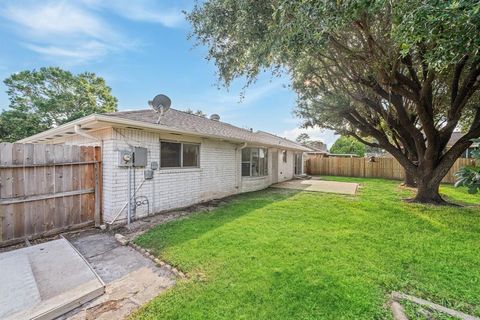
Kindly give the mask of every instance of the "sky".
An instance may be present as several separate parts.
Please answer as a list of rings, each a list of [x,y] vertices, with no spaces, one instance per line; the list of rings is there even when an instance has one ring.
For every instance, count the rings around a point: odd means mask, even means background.
[[[0,53],[0,79],[4,79],[13,73],[48,66],[57,66],[77,73],[88,71],[103,77],[112,89],[112,94],[117,97],[119,110],[148,109],[147,101],[160,93],[168,95],[172,100],[172,107],[181,110],[187,109],[200,110],[209,115],[215,113],[220,114],[221,120],[241,127],[267,131],[293,140],[301,133],[307,133],[314,139],[322,140],[330,147],[336,138],[331,131],[316,128],[300,129],[301,121],[293,115],[296,95],[288,86],[288,76],[276,77],[268,73],[261,74],[256,83],[243,90],[245,82],[239,78],[228,88],[219,85],[214,62],[206,60],[207,48],[195,45],[195,38],[189,38],[191,29],[182,12],[192,10],[193,0],[166,0],[162,1],[144,0],[72,0],[68,1],[2,0],[0,4],[0,37],[2,41]],[[6,109],[9,102],[3,81],[0,85],[0,109]]]

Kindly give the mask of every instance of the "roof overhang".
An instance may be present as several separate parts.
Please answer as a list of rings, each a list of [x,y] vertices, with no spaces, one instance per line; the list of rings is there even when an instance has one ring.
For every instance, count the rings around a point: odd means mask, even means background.
[[[82,131],[91,132],[101,129],[110,127],[121,128],[125,128],[145,130],[153,132],[157,132],[172,133],[226,141],[237,143],[247,143],[253,145],[262,145],[275,148],[280,148],[304,151],[310,150],[304,147],[294,148],[287,146],[265,144],[254,141],[250,141],[222,136],[202,133],[181,129],[173,127],[139,121],[99,114],[93,114],[51,129],[17,141],[17,143],[48,143],[63,138],[75,135],[75,126],[80,126]]]

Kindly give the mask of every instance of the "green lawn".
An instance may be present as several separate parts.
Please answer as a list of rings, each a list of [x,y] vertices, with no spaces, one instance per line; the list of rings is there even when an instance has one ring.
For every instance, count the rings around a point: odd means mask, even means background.
[[[362,183],[357,197],[319,193],[299,192],[273,189],[237,196],[233,201],[211,212],[195,215],[190,218],[158,226],[136,240],[140,246],[153,249],[158,256],[192,275],[191,279],[181,281],[166,293],[159,296],[135,314],[133,318],[146,319],[381,319],[392,319],[389,310],[385,305],[392,290],[399,291],[424,298],[480,317],[480,195],[468,195],[465,190],[443,186],[441,191],[452,201],[462,202],[465,207],[433,207],[403,202],[401,198],[412,197],[411,191],[400,188],[398,181],[328,177],[340,181],[354,181]]]

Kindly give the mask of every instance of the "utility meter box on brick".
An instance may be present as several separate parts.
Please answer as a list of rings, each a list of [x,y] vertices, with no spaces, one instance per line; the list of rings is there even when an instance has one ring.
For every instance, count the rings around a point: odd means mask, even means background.
[[[136,167],[143,167],[147,166],[147,148],[139,147],[135,147],[134,150],[134,157],[133,166]]]
[[[134,152],[130,151],[123,150],[118,152],[119,157],[118,160],[118,165],[121,167],[128,167],[133,165],[133,153]]]

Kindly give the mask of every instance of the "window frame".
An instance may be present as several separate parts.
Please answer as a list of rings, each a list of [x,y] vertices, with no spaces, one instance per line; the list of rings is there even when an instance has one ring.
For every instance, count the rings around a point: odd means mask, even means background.
[[[269,155],[268,148],[260,147],[247,147],[243,149],[242,150],[240,165],[240,171],[241,177],[260,178],[267,177],[269,174],[268,163],[268,159]],[[256,149],[258,152],[258,158],[260,159],[260,150],[264,150],[264,161],[265,159],[264,174],[262,175],[255,175],[257,176],[252,175],[253,171],[253,165],[252,167],[253,159],[253,154],[252,149]],[[243,175],[243,164],[248,162],[249,166],[249,175]],[[249,150],[249,160],[244,162],[243,157],[243,151],[245,150]],[[259,161],[260,164],[260,160]]]
[[[283,150],[282,153],[282,157],[283,163],[287,163],[288,161],[288,152],[287,150]]]
[[[200,168],[200,164],[201,158],[200,160],[201,148],[201,143],[183,141],[167,140],[160,140],[159,143],[160,146],[159,151],[159,169],[161,170],[178,169],[196,169]],[[180,166],[178,167],[162,167],[162,143],[173,143],[180,144]],[[184,150],[184,144],[190,145],[194,145],[198,147],[197,164],[196,166],[184,166],[183,156]]]

